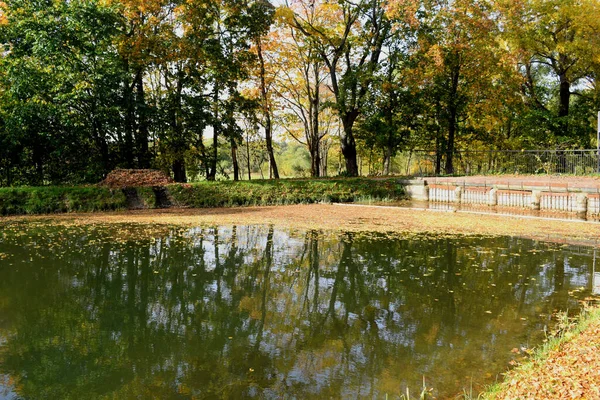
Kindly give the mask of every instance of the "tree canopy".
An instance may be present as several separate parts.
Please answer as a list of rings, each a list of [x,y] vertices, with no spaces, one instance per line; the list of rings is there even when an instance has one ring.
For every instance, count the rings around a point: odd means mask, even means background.
[[[53,1],[10,0],[0,3],[0,40],[3,50],[0,59],[0,185],[35,185],[98,182],[113,168],[158,168],[170,173],[176,181],[252,178],[252,174],[275,178],[301,173],[297,163],[306,163],[306,173],[316,177],[326,175],[337,154],[338,174],[359,175],[359,157],[379,159],[382,174],[390,173],[391,158],[399,151],[423,149],[436,153],[436,172],[453,174],[455,156],[460,149],[580,149],[595,146],[595,118],[600,105],[600,93],[597,80],[600,69],[600,4],[595,0],[358,0],[297,0],[276,6],[265,0],[91,0]],[[289,144],[296,141],[305,148],[303,157],[291,156]]]

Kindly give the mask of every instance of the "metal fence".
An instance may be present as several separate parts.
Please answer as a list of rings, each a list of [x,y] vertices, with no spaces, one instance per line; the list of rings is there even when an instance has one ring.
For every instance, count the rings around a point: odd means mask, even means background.
[[[454,153],[454,175],[525,174],[561,174],[584,175],[596,174],[600,172],[600,159],[598,150],[477,150],[471,151],[467,150]],[[403,152],[396,159],[396,167],[401,174],[420,176],[435,176],[437,155],[434,151],[415,150],[408,152]],[[445,174],[445,161],[443,156],[440,161],[440,173]]]

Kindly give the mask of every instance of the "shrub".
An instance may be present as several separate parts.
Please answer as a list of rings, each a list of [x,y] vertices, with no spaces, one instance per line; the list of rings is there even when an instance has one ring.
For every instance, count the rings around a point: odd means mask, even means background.
[[[71,212],[84,212],[117,210],[126,208],[125,197],[121,191],[91,186],[81,186],[79,187],[31,187],[9,188],[0,188],[0,215],[39,214]]]

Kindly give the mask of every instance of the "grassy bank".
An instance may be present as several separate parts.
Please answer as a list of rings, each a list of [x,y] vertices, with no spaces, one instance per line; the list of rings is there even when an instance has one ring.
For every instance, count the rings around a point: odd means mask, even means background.
[[[530,359],[507,374],[503,382],[493,386],[478,398],[489,400],[567,398],[600,398],[600,308],[592,307],[584,310],[576,320],[568,320],[565,316],[559,325],[558,333],[551,337],[545,344],[534,350]]]
[[[323,202],[353,202],[366,199],[380,200],[389,199],[401,199],[405,197],[405,187],[394,179],[376,180],[361,178],[349,179],[295,180],[270,180],[231,182],[204,182],[192,184],[174,184],[166,187],[171,202],[174,206],[196,208],[259,205],[301,204]],[[86,187],[50,187],[0,188],[0,215],[28,215],[73,212],[85,212],[119,210],[126,209],[128,202],[121,189],[110,189],[93,186]],[[157,208],[163,204],[156,197],[156,192],[150,187],[136,188],[141,208]]]
[[[302,180],[281,180],[277,181],[269,180],[233,182],[204,182],[186,185],[169,185],[168,189],[175,205],[197,208],[260,205],[278,205],[329,202],[353,202],[365,199],[402,199],[405,195],[405,188],[394,179],[376,180],[361,178],[348,179]]]
[[[113,190],[105,188],[92,186],[82,186],[80,187],[34,187],[12,188],[0,188],[0,215],[16,215],[62,213],[67,212],[85,212],[102,211],[121,210],[126,208],[126,199],[121,190]]]

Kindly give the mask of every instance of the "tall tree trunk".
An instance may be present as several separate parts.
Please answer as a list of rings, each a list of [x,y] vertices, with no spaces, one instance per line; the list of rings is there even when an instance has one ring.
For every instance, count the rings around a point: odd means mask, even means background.
[[[265,138],[268,155],[269,157],[270,169],[273,178],[278,179],[280,178],[274,154],[272,142],[272,127],[271,112],[267,90],[266,80],[265,77],[266,73],[264,60],[262,52],[262,44],[259,37],[256,42],[259,61],[260,73],[261,96],[263,113],[264,117]]]
[[[570,83],[565,73],[559,75],[560,84],[559,93],[559,104],[558,117],[562,119],[559,122],[559,132],[557,132],[557,136],[567,136],[569,127],[568,119],[571,93],[570,90]],[[562,170],[558,172],[566,172]]]
[[[124,135],[125,133],[123,153],[126,165],[129,169],[134,167],[134,155],[133,151],[134,145],[133,141],[134,121],[134,108],[131,83],[130,84],[129,62],[126,58],[124,61],[125,77],[122,84],[123,86],[123,109],[125,115],[124,122]]]
[[[272,124],[271,119],[270,112],[267,112],[265,116],[265,130],[266,146],[269,158],[270,168],[273,174],[273,178],[278,179],[280,178],[274,154],[272,139]]]
[[[328,175],[327,165],[328,161],[328,151],[330,147],[329,143],[327,140],[325,143],[321,143],[320,150],[321,154],[320,158],[321,162],[320,172],[322,177],[327,177]]]
[[[271,126],[271,120],[268,116],[268,121],[265,125],[266,145],[267,150],[269,159],[270,169],[272,175],[271,177],[275,179],[279,179],[280,177],[274,154],[272,139]]]
[[[313,98],[309,99],[310,103],[309,109],[310,113],[310,124],[309,133],[310,137],[308,141],[311,159],[311,177],[320,177],[320,144],[321,136],[320,138],[319,119],[320,106],[319,69],[318,64],[316,61],[313,66],[314,68],[314,87]],[[308,92],[310,93],[310,87]]]
[[[207,162],[206,161],[208,158],[207,154],[206,147],[203,141],[203,137],[202,133],[200,133],[196,141],[196,147],[199,149],[201,160],[205,160],[201,164],[204,170],[205,176],[209,176],[209,166]]]
[[[185,165],[184,161],[178,158],[173,161],[172,168],[174,176],[174,180],[177,182],[184,183],[187,181]]]
[[[92,122],[93,128],[93,133],[96,144],[99,148],[102,162],[103,170],[103,175],[107,174],[111,168],[110,163],[109,148],[106,139],[102,133],[98,120],[94,117]]]
[[[353,126],[355,118],[352,114],[347,114],[343,116],[342,121],[343,129],[340,136],[341,152],[345,160],[346,171],[349,176],[359,176],[356,146],[353,134]]]
[[[446,155],[445,172],[446,174],[450,175],[454,173],[453,157],[454,153],[454,149],[456,130],[456,115],[453,109],[450,114],[449,120],[448,133],[448,139],[446,145],[445,157]]]
[[[250,181],[252,179],[251,176],[251,166],[249,140],[249,135],[247,135],[246,138],[246,142],[247,160],[248,180]]]
[[[569,109],[571,93],[570,90],[570,83],[565,73],[564,73],[559,76],[560,84],[560,89],[558,117],[565,117],[569,115]]]
[[[143,71],[139,70],[136,76],[136,100],[138,119],[136,136],[137,148],[137,160],[138,168],[150,168],[150,157],[148,143],[149,132],[148,127],[148,112],[145,100],[145,94],[143,80]]]
[[[456,57],[456,64],[451,71],[451,82],[449,103],[448,110],[448,138],[446,144],[446,156],[445,173],[449,175],[453,174],[454,172],[453,158],[454,154],[455,139],[457,130],[458,108],[458,96],[460,73],[461,68],[460,59],[460,53]]]
[[[391,167],[392,149],[392,145],[388,144],[385,147],[384,152],[383,173],[385,176],[390,175]]]
[[[175,144],[174,148],[175,154],[175,160],[173,161],[172,168],[174,176],[174,180],[177,182],[183,183],[187,182],[187,178],[184,155],[186,145],[183,136],[183,130],[181,118],[182,118],[182,102],[183,80],[183,74],[180,70],[177,75],[177,84],[175,94],[175,102],[172,107],[171,112],[171,127],[174,133],[175,139]]]
[[[238,147],[234,137],[232,136],[230,140],[231,146],[231,153],[233,169],[234,177],[234,181],[239,181],[240,177],[239,176],[239,165],[237,157],[237,151]]]
[[[320,177],[321,158],[319,142],[318,139],[312,143],[310,147],[311,165],[311,177]]]
[[[212,181],[216,180],[218,149],[218,137],[220,133],[219,108],[219,96],[220,90],[219,83],[215,82],[213,97],[213,142],[209,159],[209,172],[207,176],[207,180]]]

